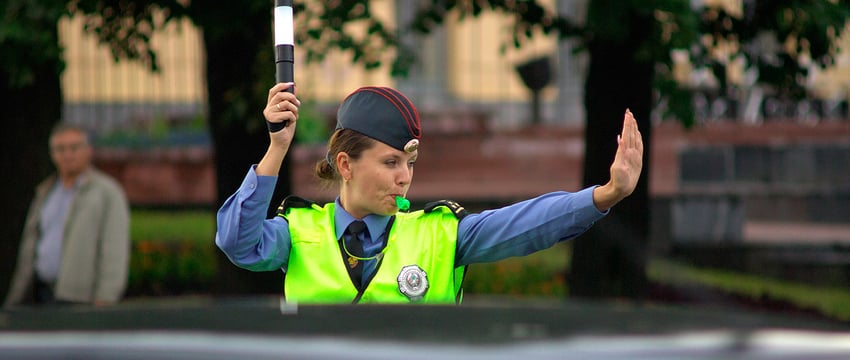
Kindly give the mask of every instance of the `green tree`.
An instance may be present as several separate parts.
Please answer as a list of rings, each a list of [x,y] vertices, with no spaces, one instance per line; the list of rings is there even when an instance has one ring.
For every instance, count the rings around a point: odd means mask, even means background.
[[[689,126],[694,123],[689,93],[672,80],[671,48],[685,49],[697,63],[711,64],[720,74],[725,62],[710,57],[708,49],[720,39],[735,41],[745,46],[759,43],[765,36],[785,45],[791,38],[798,47],[767,49],[755,46],[743,54],[761,75],[760,80],[772,84],[777,92],[800,96],[799,75],[807,73],[801,52],[820,65],[829,64],[835,52],[832,40],[843,29],[850,7],[845,0],[745,0],[742,12],[708,8],[691,9],[692,0],[589,0],[585,21],[575,22],[542,6],[538,1],[439,1],[423,2],[411,22],[393,29],[372,14],[369,2],[348,1],[296,3],[296,16],[311,19],[297,30],[297,42],[310,60],[319,60],[332,47],[353,53],[355,62],[369,68],[380,65],[380,52],[396,48],[392,69],[394,75],[405,76],[417,56],[401,39],[405,33],[426,33],[440,26],[449,13],[458,12],[462,18],[498,11],[514,18],[514,46],[521,46],[537,28],[577,43],[590,54],[590,66],[585,85],[586,129],[586,157],[583,176],[585,185],[605,183],[624,109],[630,108],[638,119],[649,155],[652,142],[650,112],[659,100],[667,102],[667,113]],[[57,42],[56,25],[61,17],[79,13],[89,16],[90,30],[111,47],[116,59],[138,59],[156,70],[156,57],[148,41],[154,31],[173,19],[187,17],[203,30],[207,55],[208,102],[217,170],[217,196],[219,204],[240,184],[246,164],[254,163],[265,148],[262,121],[258,121],[269,83],[273,81],[271,41],[271,1],[227,2],[210,6],[197,2],[170,1],[80,0],[65,2],[7,0],[0,30],[0,94],[7,104],[0,111],[14,130],[3,132],[5,154],[22,154],[16,158],[4,157],[4,164],[17,175],[4,178],[4,214],[12,214],[3,234],[3,257],[13,260],[26,206],[35,184],[49,169],[44,143],[50,126],[60,117],[61,97],[58,78],[62,68],[61,50]],[[640,298],[647,294],[645,270],[649,216],[647,175],[651,168],[647,155],[642,179],[633,195],[618,206],[598,226],[575,241],[570,279],[571,294],[581,296],[617,296]],[[225,266],[221,291],[275,291],[280,288],[276,272],[257,282],[247,280],[229,266]],[[289,167],[286,162],[281,172],[278,195],[289,193]],[[367,24],[367,36],[346,33],[347,23]],[[13,261],[4,261],[8,269],[1,273],[9,275]]]
[[[833,63],[835,54],[835,35],[845,28],[850,9],[845,1],[743,1],[743,8],[703,7],[693,10],[689,1],[590,1],[583,41],[587,46],[591,62],[585,89],[585,105],[587,113],[584,185],[607,181],[606,161],[614,156],[614,144],[608,140],[617,133],[618,112],[629,106],[640,120],[648,156],[652,145],[652,128],[648,120],[652,107],[660,100],[668,104],[665,117],[672,116],[689,128],[695,123],[690,91],[673,80],[671,49],[682,49],[688,52],[695,64],[711,67],[725,90],[726,68],[731,58],[713,55],[713,49],[720,43],[740,44],[740,54],[759,74],[758,83],[790,98],[799,98],[805,95],[802,81],[811,65],[805,59],[811,58],[817,67]],[[648,291],[645,269],[647,255],[649,212],[647,175],[652,167],[645,156],[643,177],[634,194],[616,207],[609,216],[575,242],[569,283],[571,295],[593,297],[604,296],[645,297]],[[761,46],[767,39],[780,43],[796,43],[797,47],[772,49]],[[659,91],[659,96],[652,95],[654,90]]]
[[[0,180],[1,204],[4,221],[0,231],[0,265],[0,288],[4,294],[14,268],[18,245],[26,214],[36,185],[50,170],[47,142],[48,135],[53,124],[60,118],[61,99],[60,86],[60,76],[63,66],[56,25],[59,18],[66,13],[64,5],[51,2],[33,3],[23,0],[9,0],[3,2],[0,18],[0,99],[0,117],[3,121],[4,130],[0,134],[0,150],[3,154],[0,166],[11,173]]]

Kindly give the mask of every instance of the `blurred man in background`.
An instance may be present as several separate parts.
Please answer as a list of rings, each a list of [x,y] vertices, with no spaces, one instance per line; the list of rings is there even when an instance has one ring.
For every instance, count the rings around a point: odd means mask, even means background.
[[[84,130],[71,124],[59,123],[49,137],[49,152],[57,172],[39,184],[29,209],[21,241],[16,268],[5,303],[5,307],[21,304],[52,304],[75,303],[102,305],[117,303],[122,297],[127,284],[130,248],[129,229],[129,206],[120,183],[92,166],[93,149]]]

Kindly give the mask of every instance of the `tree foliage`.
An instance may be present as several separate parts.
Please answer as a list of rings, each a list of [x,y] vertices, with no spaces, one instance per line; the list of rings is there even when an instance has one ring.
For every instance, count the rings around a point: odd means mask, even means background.
[[[585,21],[573,14],[559,14],[538,0],[520,1],[501,0],[479,1],[440,1],[419,2],[420,7],[410,23],[391,26],[372,11],[370,2],[352,1],[315,2],[296,2],[297,40],[308,61],[320,61],[333,49],[351,52],[354,62],[368,68],[380,67],[385,50],[394,50],[392,69],[394,75],[406,75],[414,63],[415,52],[398,39],[405,34],[427,34],[442,25],[451,13],[461,20],[492,12],[504,14],[511,20],[512,46],[519,47],[538,30],[576,41],[580,50],[599,38],[611,40],[625,37],[633,28],[629,14],[644,14],[656,19],[655,34],[640,47],[639,58],[651,59],[658,64],[657,88],[662,95],[686,103],[686,97],[676,93],[683,88],[672,77],[671,49],[684,49],[696,66],[708,66],[725,87],[725,72],[730,62],[740,55],[758,74],[758,81],[787,96],[798,97],[805,95],[802,80],[812,66],[824,66],[832,64],[838,51],[835,40],[843,32],[846,19],[850,16],[850,5],[845,0],[746,0],[740,9],[721,1],[601,0],[606,6],[591,6]],[[19,42],[37,43],[42,52],[23,54],[4,51],[0,61],[9,75],[7,86],[19,86],[32,81],[31,65],[48,58],[61,58],[61,49],[47,31],[33,31],[32,19],[58,19],[62,16],[80,14],[86,16],[85,27],[110,48],[115,59],[139,60],[156,72],[158,65],[155,51],[149,42],[155,31],[174,19],[188,17],[207,31],[239,31],[239,16],[201,3],[169,0],[141,1],[117,0],[76,0],[67,2],[10,0],[6,5],[0,38],[7,47]],[[673,113],[687,124],[691,123],[687,103],[672,106]],[[245,11],[270,8],[268,1],[247,1],[239,4]],[[364,35],[351,31],[352,24],[366,30]],[[604,9],[600,14],[591,9]]]
[[[44,28],[49,24],[55,24],[60,18],[68,13],[63,3],[46,1],[35,4],[25,0],[8,0],[5,5],[1,16],[2,22],[0,26],[0,64],[3,86],[10,88],[19,88],[31,85],[36,79],[35,69],[46,63],[52,63],[57,59],[61,59],[61,52],[55,30],[51,32],[50,27]],[[52,66],[56,74],[61,73],[64,67],[61,61]],[[18,50],[27,48],[40,51],[32,51],[22,52]]]
[[[400,39],[406,34],[427,34],[442,26],[449,16],[462,20],[486,13],[500,13],[509,18],[512,36],[509,46],[520,47],[538,31],[544,34],[557,34],[560,38],[576,42],[578,50],[585,49],[600,38],[610,41],[627,37],[635,25],[630,21],[641,16],[654,19],[654,34],[638,47],[637,58],[657,63],[655,86],[659,100],[667,104],[665,117],[672,116],[689,126],[694,122],[689,94],[692,89],[674,78],[672,50],[683,50],[696,67],[708,67],[725,89],[727,68],[738,57],[744,58],[745,66],[755,71],[759,82],[780,94],[795,98],[805,95],[803,80],[812,66],[826,66],[833,63],[838,50],[835,40],[842,32],[850,11],[847,1],[831,0],[746,0],[739,9],[725,1],[653,0],[593,0],[603,6],[590,6],[586,17],[558,13],[539,0],[519,1],[504,0],[474,1],[439,0],[420,3],[410,23],[392,25],[374,13],[371,2],[358,1],[296,2],[296,40],[308,63],[322,61],[333,49],[351,53],[352,61],[368,69],[382,65],[383,53],[393,52],[391,68],[394,76],[406,76],[415,62],[416,52]],[[212,30],[239,31],[238,16],[217,12],[215,7],[206,7],[196,2],[160,0],[145,2],[121,0],[80,0],[69,3],[69,12],[87,14],[86,26],[110,47],[116,59],[124,58],[142,61],[153,70],[157,70],[156,53],[149,44],[153,31],[173,19],[187,15],[201,27]],[[250,1],[240,4],[243,8],[272,7],[267,2]],[[355,27],[366,32],[353,31]]]

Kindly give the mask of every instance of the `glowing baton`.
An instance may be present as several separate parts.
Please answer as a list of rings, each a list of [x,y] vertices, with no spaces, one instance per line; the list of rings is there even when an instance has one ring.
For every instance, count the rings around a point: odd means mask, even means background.
[[[278,83],[285,82],[294,82],[294,77],[293,67],[294,61],[294,36],[293,13],[293,0],[275,0],[274,15],[274,32],[275,48],[276,80]],[[288,124],[288,120],[281,123],[269,123],[270,131],[275,132],[285,128]],[[295,90],[291,87],[285,91],[292,93]]]

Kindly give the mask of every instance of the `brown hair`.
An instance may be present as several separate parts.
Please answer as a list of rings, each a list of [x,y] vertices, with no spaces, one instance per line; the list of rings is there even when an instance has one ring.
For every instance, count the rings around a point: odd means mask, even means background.
[[[332,135],[327,146],[327,154],[325,158],[318,161],[315,167],[315,174],[322,182],[324,186],[331,187],[339,182],[340,176],[333,162],[339,152],[346,152],[352,159],[359,159],[363,152],[374,146],[376,140],[371,138],[356,131],[348,129],[338,129]]]

